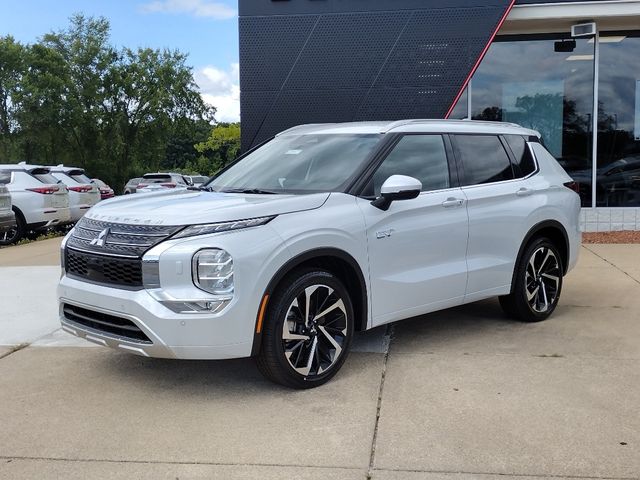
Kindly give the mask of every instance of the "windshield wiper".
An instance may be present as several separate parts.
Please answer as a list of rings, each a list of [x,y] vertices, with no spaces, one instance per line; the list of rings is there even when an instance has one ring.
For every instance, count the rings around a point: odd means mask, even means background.
[[[222,193],[234,193],[255,194],[278,194],[273,191],[256,188],[233,188],[231,189],[223,189],[219,191]]]

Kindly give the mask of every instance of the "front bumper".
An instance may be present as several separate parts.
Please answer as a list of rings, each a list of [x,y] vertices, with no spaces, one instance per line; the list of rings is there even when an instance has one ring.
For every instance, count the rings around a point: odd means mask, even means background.
[[[217,359],[238,358],[250,356],[253,338],[249,334],[244,342],[229,342],[224,339],[234,338],[234,332],[228,331],[238,324],[239,319],[235,318],[231,309],[227,309],[220,314],[211,315],[189,314],[176,314],[158,302],[145,290],[132,291],[97,285],[77,280],[65,275],[61,280],[58,290],[60,306],[60,320],[64,330],[94,343],[149,357],[189,359]],[[66,317],[63,310],[65,304],[81,307],[88,310],[126,319],[134,323],[149,339],[150,343],[142,342],[85,326]]]
[[[64,330],[98,344],[150,357],[189,359],[220,359],[251,357],[255,337],[256,319],[260,303],[268,283],[275,273],[276,266],[284,263],[290,256],[280,237],[267,224],[265,226],[233,232],[162,242],[144,255],[147,260],[152,256],[158,259],[161,288],[148,290],[143,288],[135,290],[95,283],[64,273],[59,284],[60,319]],[[194,285],[191,276],[191,261],[195,253],[204,248],[222,248],[234,258],[234,293],[232,299],[218,311],[177,313],[166,305],[166,299],[178,299],[186,301],[199,301],[208,295]],[[107,332],[108,328],[90,328],[91,322],[81,324],[66,316],[64,310],[65,303],[89,310],[90,315],[97,312],[131,322],[150,340],[147,344]]]
[[[0,234],[10,230],[16,226],[15,212],[10,211],[5,214],[0,214]]]

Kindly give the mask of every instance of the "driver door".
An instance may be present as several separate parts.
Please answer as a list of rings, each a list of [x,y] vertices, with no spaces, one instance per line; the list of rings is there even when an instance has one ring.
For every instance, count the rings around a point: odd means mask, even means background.
[[[455,169],[450,167],[443,136],[435,134],[403,135],[379,166],[363,193],[366,198],[359,198],[358,203],[364,216],[368,246],[372,317],[374,326],[444,308],[462,303],[465,294],[467,275],[466,255],[468,232],[468,219],[465,196],[458,185]],[[422,182],[422,191],[416,199],[394,201],[386,212],[371,205],[370,199],[378,196],[383,182],[393,174],[412,176]]]

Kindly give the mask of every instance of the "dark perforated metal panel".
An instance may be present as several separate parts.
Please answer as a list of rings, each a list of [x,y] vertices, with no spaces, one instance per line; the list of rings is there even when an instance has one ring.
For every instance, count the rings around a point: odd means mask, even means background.
[[[307,0],[273,1],[240,0],[240,42],[242,142],[246,149],[291,126],[303,123],[412,118],[443,118],[510,4],[510,0],[369,0],[331,0],[317,1]]]

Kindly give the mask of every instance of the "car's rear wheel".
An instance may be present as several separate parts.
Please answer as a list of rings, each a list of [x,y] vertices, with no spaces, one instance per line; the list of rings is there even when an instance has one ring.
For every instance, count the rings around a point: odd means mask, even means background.
[[[25,222],[21,214],[16,212],[16,225],[9,230],[0,234],[0,245],[4,246],[12,244],[17,242],[25,236],[26,232],[26,227]]]
[[[270,380],[288,387],[302,389],[315,387],[324,384],[336,374],[346,359],[351,343],[354,327],[352,303],[348,292],[340,280],[329,272],[315,269],[305,269],[288,276],[279,284],[268,305],[264,325],[261,349],[257,359],[258,368]]]
[[[547,238],[537,238],[528,245],[517,266],[512,293],[508,295],[500,297],[500,302],[503,309],[508,315],[523,321],[532,322],[542,321],[549,317],[555,309],[559,300],[562,288],[563,274],[562,259],[556,246]]]

